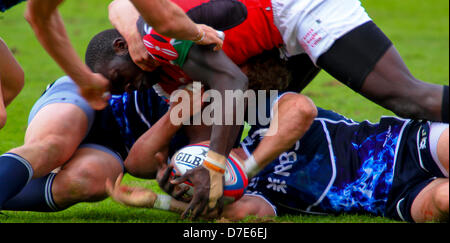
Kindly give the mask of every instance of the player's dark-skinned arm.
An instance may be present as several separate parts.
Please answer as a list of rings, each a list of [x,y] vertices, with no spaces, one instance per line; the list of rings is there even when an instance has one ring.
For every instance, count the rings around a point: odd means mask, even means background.
[[[238,136],[241,125],[236,125],[236,119],[233,119],[235,125],[222,125],[213,124],[210,140],[210,148],[205,160],[202,165],[189,171],[182,176],[172,181],[173,184],[178,184],[188,179],[194,184],[194,194],[188,208],[181,216],[184,218],[189,215],[196,219],[207,208],[208,210],[217,209],[221,211],[223,207],[223,177],[226,160]],[[191,49],[185,63],[182,68],[193,80],[200,80],[210,88],[218,91],[223,99],[226,90],[234,91],[239,90],[245,91],[247,89],[248,81],[247,77],[242,72],[228,57],[223,51],[214,52],[211,47],[194,45]],[[225,109],[226,102],[222,101],[222,124],[227,116],[235,118],[236,107],[245,107],[245,104],[240,104],[244,100],[237,98],[230,112]]]

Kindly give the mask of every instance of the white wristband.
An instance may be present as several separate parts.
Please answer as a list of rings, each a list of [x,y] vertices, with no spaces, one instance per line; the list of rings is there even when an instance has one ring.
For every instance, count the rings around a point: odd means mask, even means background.
[[[246,158],[248,159],[244,162],[245,167],[245,171],[249,179],[250,178],[251,178],[257,174],[260,170],[260,169],[253,155],[249,156],[251,157]]]
[[[168,211],[170,208],[170,204],[172,199],[171,196],[159,194],[157,195],[157,199],[155,200],[153,208],[158,209],[164,210]]]

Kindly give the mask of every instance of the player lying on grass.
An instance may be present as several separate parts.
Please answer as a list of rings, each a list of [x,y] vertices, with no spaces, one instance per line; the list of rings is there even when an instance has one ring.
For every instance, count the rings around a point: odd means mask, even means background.
[[[106,178],[115,179],[119,173],[123,172],[122,158],[126,158],[127,152],[136,140],[168,110],[168,104],[152,89],[145,89],[145,92],[133,93],[122,93],[138,88],[145,88],[160,77],[161,73],[147,73],[137,67],[128,55],[126,43],[116,30],[108,30],[99,34],[90,42],[86,55],[86,60],[94,71],[102,71],[105,76],[113,82],[112,91],[120,95],[113,96],[107,109],[95,112],[81,96],[75,83],[68,77],[61,78],[51,85],[34,106],[30,114],[24,145],[11,150],[0,157],[0,170],[2,174],[0,186],[0,208],[7,210],[21,210],[50,211],[61,210],[77,202],[101,200],[107,196],[103,186]],[[62,170],[56,173],[51,172],[60,166]]]
[[[0,130],[6,123],[7,117],[6,108],[13,100],[19,93],[22,89],[24,85],[24,73],[20,65],[14,57],[4,41],[0,38],[0,97]]]
[[[434,85],[417,80],[410,72],[392,43],[373,22],[357,0],[345,1],[341,0],[337,1],[326,0],[318,1],[273,0],[255,1],[213,1],[173,0],[193,19],[202,23],[202,17],[207,14],[206,23],[218,29],[224,23],[238,19],[241,23],[225,31],[226,36],[223,47],[224,52],[238,65],[245,63],[250,57],[260,54],[264,51],[285,46],[287,56],[308,53],[311,62],[293,62],[292,66],[298,69],[305,64],[312,70],[310,78],[304,80],[309,83],[319,70],[314,65],[324,69],[338,80],[369,99],[403,117],[448,122],[448,86]],[[156,32],[139,17],[137,12],[127,0],[116,0],[109,7],[111,23],[124,35],[135,54],[131,57],[138,63],[142,63],[140,56],[155,52],[154,45],[143,44],[138,32],[143,36],[144,42],[148,42]],[[226,4],[235,4],[235,15],[223,15],[221,11]],[[198,201],[196,196],[188,209],[193,209]],[[211,185],[211,191],[216,191],[214,184],[221,184],[217,181]],[[189,177],[196,174],[197,168],[189,172]],[[300,89],[308,83],[293,85]],[[163,92],[166,87],[160,87]],[[245,19],[239,20],[242,15]],[[203,180],[198,181],[204,184]]]
[[[252,214],[259,217],[301,213],[322,214],[367,214],[411,222],[448,221],[449,211],[449,129],[448,124],[416,120],[410,120],[393,117],[383,117],[375,124],[367,121],[356,122],[334,112],[318,108],[317,116],[307,132],[301,131],[308,122],[292,119],[283,119],[293,113],[301,114],[301,106],[291,104],[288,109],[284,109],[284,103],[304,101],[300,94],[284,93],[278,99],[278,120],[289,121],[290,133],[283,134],[284,130],[274,136],[263,137],[269,126],[254,125],[239,147],[232,150],[244,159],[263,150],[265,157],[257,157],[257,164],[274,155],[271,162],[251,179],[245,195],[237,201],[224,207],[224,212],[219,216],[238,221]],[[159,137],[175,134],[178,129],[162,118],[145,134],[136,142],[127,160],[135,159],[137,155],[147,156],[147,164],[142,159],[141,176],[150,171],[150,161],[160,161],[158,180],[161,186],[167,190],[172,167],[167,165],[167,151],[171,149],[168,143],[156,144],[162,141]],[[108,180],[106,184],[108,193],[117,202],[134,207],[167,208],[171,211],[182,213],[189,207],[187,203],[175,199],[157,201],[161,196],[146,188],[121,185],[121,176],[113,183]],[[208,139],[209,127],[196,126],[195,133],[189,133],[189,144],[201,143]],[[264,141],[269,138],[283,145],[290,145],[280,154],[274,151],[273,147]],[[285,141],[291,139],[295,133],[299,135],[293,143]],[[143,151],[140,147],[144,143],[149,150]],[[179,178],[175,184],[184,180]],[[180,191],[173,191],[180,196]]]

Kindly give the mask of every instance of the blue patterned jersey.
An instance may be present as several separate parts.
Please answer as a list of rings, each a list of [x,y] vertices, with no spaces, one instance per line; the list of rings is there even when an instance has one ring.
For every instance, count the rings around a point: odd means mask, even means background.
[[[367,121],[357,122],[330,111],[324,110],[319,108],[317,117],[308,131],[293,147],[281,155],[250,181],[247,193],[263,194],[277,209],[278,213],[298,211],[314,213],[367,212],[377,215],[384,215],[390,190],[392,186],[397,153],[403,132],[410,121],[391,117],[383,117],[376,125]],[[251,154],[261,140],[267,126],[253,126],[242,144],[245,150]]]
[[[165,101],[156,93],[154,89],[147,89],[144,91],[136,91],[129,93],[125,93],[121,95],[113,95],[109,102],[111,112],[118,125],[119,131],[128,151],[139,137],[144,133],[162,117],[169,110],[169,104]],[[181,131],[171,140],[171,151],[178,149],[187,144],[188,140]]]

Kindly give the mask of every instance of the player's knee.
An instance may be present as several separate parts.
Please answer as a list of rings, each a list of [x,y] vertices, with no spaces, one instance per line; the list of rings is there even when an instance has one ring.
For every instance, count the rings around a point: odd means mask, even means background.
[[[433,197],[434,204],[439,212],[442,214],[442,217],[448,220],[449,212],[449,185],[448,181],[445,183],[441,183],[443,184],[439,185],[434,194]]]

